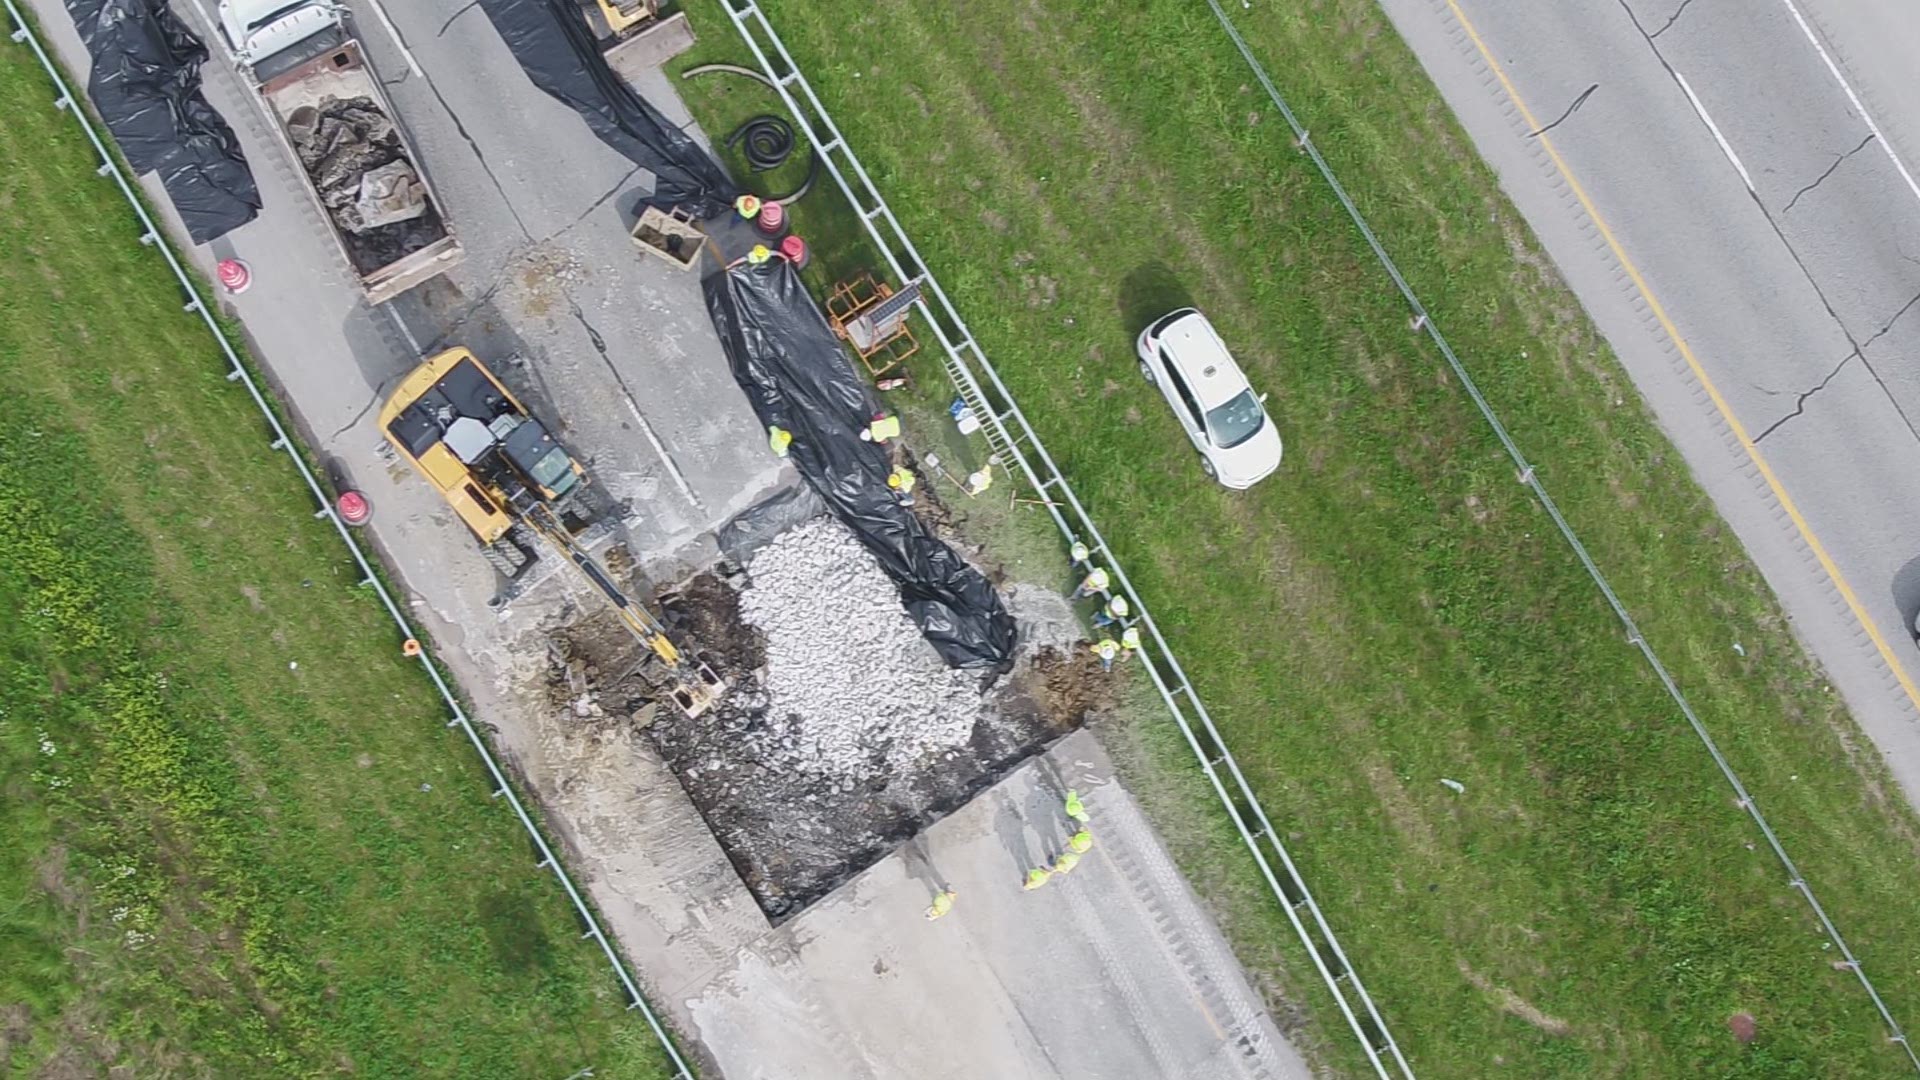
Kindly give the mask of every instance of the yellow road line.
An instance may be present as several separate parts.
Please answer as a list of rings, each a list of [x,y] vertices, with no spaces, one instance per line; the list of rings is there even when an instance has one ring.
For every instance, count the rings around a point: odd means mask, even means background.
[[[1544,131],[1536,138],[1668,336],[1772,492],[1915,707],[1920,711],[1920,692],[1834,562],[1708,374],[1553,143]],[[1531,130],[1540,130],[1540,124],[1456,0],[1446,0],[1448,7]]]

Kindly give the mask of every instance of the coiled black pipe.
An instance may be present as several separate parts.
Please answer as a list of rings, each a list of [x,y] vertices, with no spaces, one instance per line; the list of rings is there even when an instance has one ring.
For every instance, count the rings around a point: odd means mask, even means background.
[[[778,167],[788,160],[794,149],[794,130],[785,119],[768,114],[762,114],[748,120],[735,129],[724,142],[730,149],[744,143],[744,154],[753,172],[765,172]]]
[[[728,136],[725,145],[732,148],[738,140],[747,139],[746,155],[754,172],[766,171],[787,160],[793,150],[794,134],[791,124],[780,117],[762,115],[750,119]],[[775,84],[758,71],[734,64],[709,64],[688,69],[680,74],[682,79],[718,72],[746,77],[776,90]],[[797,189],[788,194],[769,197],[768,201],[790,206],[808,193],[816,182],[820,168],[820,155],[816,152],[809,155],[807,176]],[[765,152],[764,159],[772,163],[762,166],[756,159],[756,140],[771,140],[777,137],[778,142],[761,142]],[[754,126],[768,121],[763,134],[757,132]],[[778,160],[773,160],[776,147],[780,150]]]

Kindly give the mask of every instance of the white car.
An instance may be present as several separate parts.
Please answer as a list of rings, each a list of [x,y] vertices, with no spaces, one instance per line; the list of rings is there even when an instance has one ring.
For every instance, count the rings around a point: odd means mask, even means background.
[[[1280,463],[1283,449],[1280,435],[1261,405],[1268,395],[1255,393],[1210,322],[1196,309],[1186,307],[1159,318],[1140,334],[1137,343],[1141,372],[1148,382],[1159,386],[1176,417],[1201,456],[1203,470],[1227,488],[1243,491],[1275,471]]]

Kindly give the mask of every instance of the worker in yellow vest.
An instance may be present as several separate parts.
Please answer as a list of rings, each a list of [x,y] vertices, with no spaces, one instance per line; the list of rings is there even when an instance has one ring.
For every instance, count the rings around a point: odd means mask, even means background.
[[[1054,874],[1064,875],[1070,872],[1078,863],[1080,859],[1080,854],[1071,851],[1067,851],[1059,854],[1055,859],[1051,869]]]
[[[792,441],[792,434],[781,427],[769,425],[769,445],[773,452],[778,456],[783,458],[787,456],[789,447]]]
[[[1094,616],[1092,622],[1095,627],[1099,627],[1122,623],[1130,614],[1130,606],[1124,596],[1114,595]]]
[[[1023,891],[1031,891],[1042,887],[1051,879],[1052,871],[1044,867],[1035,867],[1027,871],[1023,884]]]
[[[926,910],[925,916],[928,921],[936,920],[951,912],[957,893],[949,887],[937,894]]]
[[[1072,561],[1071,565],[1076,568],[1082,565],[1087,565],[1091,568],[1091,551],[1087,544],[1079,540],[1074,540],[1069,548]]]
[[[741,218],[749,220],[756,218],[762,207],[762,201],[756,196],[749,193],[741,195],[735,200],[734,207]]]
[[[1142,645],[1142,639],[1139,629],[1135,626],[1129,626],[1124,629],[1120,639],[1122,650],[1121,660],[1125,661],[1132,658]]]
[[[886,481],[901,506],[912,506],[914,502],[912,491],[917,481],[912,471],[902,466],[893,470]]]
[[[1110,586],[1110,579],[1107,571],[1103,568],[1097,566],[1092,568],[1073,593],[1070,599],[1078,599],[1097,594],[1104,594]]]
[[[1093,838],[1089,829],[1083,827],[1069,838],[1068,845],[1069,851],[1076,854],[1084,854],[1092,849],[1093,843]]]
[[[1091,650],[1099,657],[1104,671],[1110,671],[1116,658],[1121,650],[1119,644],[1111,638],[1105,638],[1091,646]]]
[[[1066,795],[1064,807],[1066,815],[1072,820],[1084,826],[1089,823],[1090,817],[1076,790],[1070,789]]]

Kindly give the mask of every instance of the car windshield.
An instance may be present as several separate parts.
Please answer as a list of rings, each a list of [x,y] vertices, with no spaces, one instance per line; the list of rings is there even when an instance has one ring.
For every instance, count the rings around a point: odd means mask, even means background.
[[[1259,431],[1265,418],[1258,400],[1250,389],[1206,412],[1207,426],[1214,444],[1222,448],[1232,448],[1246,441]]]
[[[296,0],[296,2],[288,4],[274,10],[267,14],[248,22],[247,29],[251,33],[298,10],[310,6],[311,0]]]

